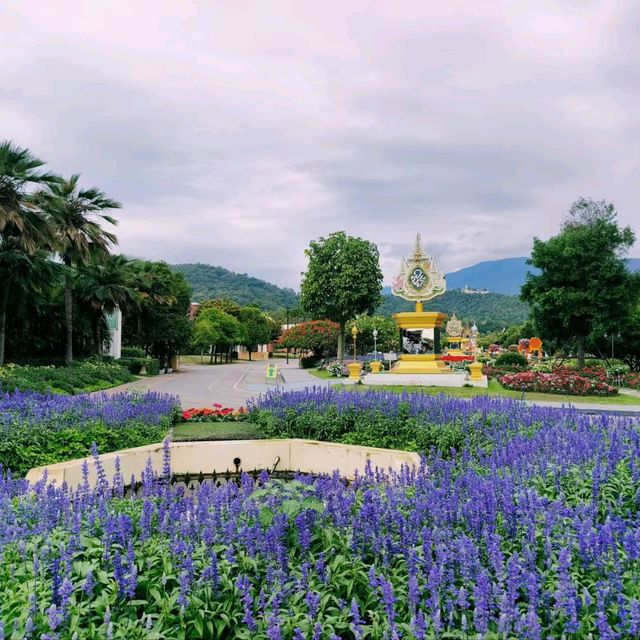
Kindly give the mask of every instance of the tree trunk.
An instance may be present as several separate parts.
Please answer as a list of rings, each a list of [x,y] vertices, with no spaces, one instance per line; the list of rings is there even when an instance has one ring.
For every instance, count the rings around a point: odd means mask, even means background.
[[[585,365],[585,340],[584,336],[580,335],[576,337],[577,343],[577,352],[578,366],[581,370]]]
[[[215,350],[215,346],[213,345],[211,345],[210,361],[209,365],[213,364]]]
[[[0,367],[4,364],[5,345],[6,327],[6,320],[9,296],[10,280],[4,284],[5,286],[0,297]]]
[[[65,276],[64,293],[65,317],[66,338],[65,341],[65,365],[70,365],[73,360],[72,342],[73,338],[73,288],[72,275],[69,271]]]
[[[203,357],[204,351],[204,347],[202,347],[201,350],[201,364],[203,364]]]
[[[249,348],[249,361],[253,360],[252,359],[252,350],[250,346]]]
[[[102,358],[103,353],[102,348],[102,337],[101,333],[102,311],[94,320],[94,332],[95,352],[98,357]]]
[[[343,361],[345,356],[345,323],[341,322],[339,325],[338,343],[337,350],[337,357],[338,361]]]

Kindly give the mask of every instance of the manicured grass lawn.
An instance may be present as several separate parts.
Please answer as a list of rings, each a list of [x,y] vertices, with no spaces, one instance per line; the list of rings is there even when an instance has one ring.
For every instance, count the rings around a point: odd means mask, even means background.
[[[327,379],[332,377],[328,371],[324,370],[321,370],[312,369],[308,370],[310,374],[318,378],[323,379]]]
[[[258,439],[266,437],[261,432],[259,427],[252,423],[242,421],[238,422],[185,422],[175,425],[173,429],[173,441],[220,440],[231,440]]]
[[[414,392],[422,392],[430,395],[434,395],[443,393],[455,397],[472,397],[480,395],[489,395],[536,401],[546,401],[576,404],[584,403],[622,405],[640,405],[640,397],[621,394],[613,397],[590,396],[586,397],[569,395],[534,393],[526,393],[523,398],[522,392],[504,389],[496,379],[490,379],[488,389],[472,387],[441,387],[405,386],[344,385],[344,389],[350,391],[359,391],[369,389],[378,389],[399,392],[407,391]]]

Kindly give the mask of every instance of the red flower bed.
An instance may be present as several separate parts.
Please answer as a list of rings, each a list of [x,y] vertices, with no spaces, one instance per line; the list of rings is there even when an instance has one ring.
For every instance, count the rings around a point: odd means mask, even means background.
[[[442,355],[442,361],[447,362],[452,362],[469,361],[471,362],[475,360],[475,357],[470,355]]]
[[[622,380],[623,386],[628,388],[640,390],[640,372],[629,372],[625,374]]]
[[[617,389],[599,380],[580,375],[574,370],[562,369],[549,373],[527,371],[505,375],[499,378],[499,382],[507,389],[528,392],[535,392],[584,396],[612,396],[618,393]]]
[[[577,369],[564,366],[558,366],[554,368],[554,373],[557,373],[561,375],[569,374],[573,375],[577,375],[604,383],[606,383],[608,379],[608,375],[607,370],[603,367],[586,367],[582,369]]]
[[[183,422],[204,422],[227,421],[242,420],[247,413],[247,409],[244,407],[237,409],[223,407],[221,404],[214,404],[212,408],[191,408],[184,411],[182,415]]]

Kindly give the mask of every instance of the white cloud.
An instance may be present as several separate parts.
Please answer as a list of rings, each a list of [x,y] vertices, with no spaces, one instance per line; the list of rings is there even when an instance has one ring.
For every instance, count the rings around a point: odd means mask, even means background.
[[[387,280],[419,230],[445,270],[453,270],[484,259],[528,254],[534,234],[545,237],[555,232],[572,200],[583,194],[614,201],[623,221],[640,229],[637,182],[639,137],[636,64],[640,51],[634,28],[640,13],[632,0],[519,3],[494,0],[484,3],[423,1],[324,3],[247,0],[237,3],[151,1],[78,3],[72,0],[49,3],[24,0],[0,8],[3,56],[0,62],[0,134],[29,147],[62,173],[81,171],[87,183],[98,185],[125,204],[118,230],[122,251],[172,261],[206,261],[297,288],[309,240],[342,228],[378,243]]]

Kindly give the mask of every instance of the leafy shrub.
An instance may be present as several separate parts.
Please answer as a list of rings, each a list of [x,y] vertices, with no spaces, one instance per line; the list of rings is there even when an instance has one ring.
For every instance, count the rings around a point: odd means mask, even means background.
[[[503,367],[507,366],[512,367],[526,368],[528,364],[526,358],[518,353],[510,352],[506,352],[497,356],[494,363],[496,367]]]
[[[338,361],[334,361],[326,365],[326,369],[332,377],[348,377],[349,373],[346,363]]]
[[[145,358],[146,356],[144,349],[135,347],[122,347],[121,352],[121,358]]]
[[[159,374],[159,360],[154,358],[123,357],[115,361],[120,365],[127,368],[133,375],[138,375],[143,365],[146,369],[146,375],[151,376]]]
[[[633,389],[640,390],[640,372],[629,372],[624,375],[622,382],[622,386]]]
[[[21,476],[32,467],[50,464],[89,455],[92,443],[96,443],[102,452],[107,452],[161,441],[177,416],[178,401],[173,397],[150,392],[144,395],[128,393],[66,396],[48,395],[29,391],[0,394],[0,465]]]
[[[37,367],[10,365],[0,368],[0,386],[4,391],[29,390],[45,393],[56,393],[73,394],[104,389],[131,381],[135,379],[127,369],[115,363],[88,360],[76,362],[66,367]]]
[[[500,383],[507,389],[526,392],[537,392],[555,394],[561,394],[581,396],[612,396],[618,393],[617,389],[596,378],[592,378],[567,370],[556,370],[550,374],[533,371],[527,371],[505,375],[499,378]]]
[[[304,369],[308,369],[313,368],[317,365],[318,361],[317,356],[309,356],[305,357],[301,357],[299,361],[300,365]]]

